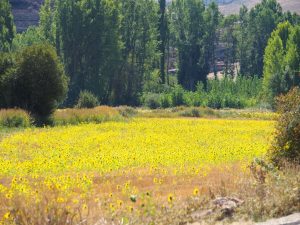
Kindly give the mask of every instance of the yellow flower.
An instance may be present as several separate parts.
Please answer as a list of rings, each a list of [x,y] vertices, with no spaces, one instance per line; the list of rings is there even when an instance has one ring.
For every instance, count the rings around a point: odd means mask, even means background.
[[[196,187],[193,191],[193,195],[196,196],[199,194],[199,189],[197,188]]]
[[[83,204],[82,208],[83,210],[87,210],[88,208],[87,204]]]
[[[8,212],[4,214],[3,219],[6,220],[10,219],[11,215],[10,212]]]
[[[131,206],[129,206],[128,209],[129,212],[133,212],[134,208]]]
[[[168,202],[171,203],[175,200],[174,196],[171,194],[169,194],[168,197]]]
[[[11,199],[12,198],[12,194],[10,193],[8,193],[4,196],[8,199]]]
[[[109,208],[110,206],[111,211],[115,212],[113,211],[115,211],[115,207],[114,204],[110,203]]]
[[[123,202],[122,200],[118,200],[117,203],[117,204],[120,208],[121,206],[122,208]]]
[[[58,197],[57,199],[57,203],[64,203],[65,201],[65,199],[61,197]]]

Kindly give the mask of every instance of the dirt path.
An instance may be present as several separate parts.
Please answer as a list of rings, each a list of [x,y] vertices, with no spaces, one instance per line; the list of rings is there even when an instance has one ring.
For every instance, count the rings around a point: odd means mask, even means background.
[[[300,213],[294,213],[294,214],[284,217],[276,219],[271,219],[265,222],[256,223],[248,222],[235,222],[229,225],[299,225],[300,225]],[[197,222],[196,223],[188,224],[189,225],[203,225],[206,223]],[[219,222],[214,225],[221,225],[228,224],[226,223]]]
[[[296,213],[285,217],[284,217],[276,219],[272,219],[265,222],[255,224],[258,225],[300,225],[300,213]]]

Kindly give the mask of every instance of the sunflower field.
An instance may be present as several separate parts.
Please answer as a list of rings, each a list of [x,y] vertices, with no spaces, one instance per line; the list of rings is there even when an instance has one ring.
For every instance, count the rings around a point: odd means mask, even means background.
[[[122,213],[121,217],[125,218],[124,214],[134,212],[141,214],[143,210],[137,209],[137,202],[147,206],[147,213],[151,213],[156,200],[161,205],[171,207],[176,200],[191,195],[200,195],[205,192],[204,182],[205,178],[215,173],[216,168],[220,168],[218,174],[222,174],[222,171],[243,172],[253,158],[262,156],[267,152],[274,128],[274,121],[245,120],[201,119],[175,118],[170,119],[154,118],[136,118],[126,122],[109,122],[101,124],[87,124],[50,128],[30,128],[4,138],[0,143],[0,220],[2,224],[68,224],[76,224],[84,221],[88,225],[87,219],[95,221],[94,212],[97,208],[102,215],[109,211],[111,215]],[[150,204],[146,196],[155,196],[155,201],[153,197]]]

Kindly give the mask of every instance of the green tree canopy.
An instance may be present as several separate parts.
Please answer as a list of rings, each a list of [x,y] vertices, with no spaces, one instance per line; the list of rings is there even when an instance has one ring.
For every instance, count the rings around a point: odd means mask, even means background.
[[[284,22],[279,24],[274,32],[273,32],[266,48],[264,59],[264,78],[263,82],[264,88],[264,93],[268,101],[273,104],[274,102],[274,98],[280,94],[288,92],[293,86],[299,85],[299,67],[300,69],[299,55],[300,47],[299,49],[300,31],[298,26],[294,27],[288,22]]]
[[[206,77],[209,71],[209,64],[207,58],[207,52],[205,22],[204,16],[205,8],[204,4],[202,0],[176,0],[172,2],[170,16],[172,26],[171,30],[175,44],[178,50],[178,65],[179,63],[178,82],[185,88],[191,90],[195,89],[196,85],[199,81],[206,82]]]
[[[15,29],[12,12],[11,10],[11,6],[8,0],[1,0],[0,3],[0,51],[9,51],[11,47],[12,42],[15,35]]]
[[[44,45],[33,45],[24,49],[21,53],[17,62],[16,68],[16,73],[14,93],[16,97],[14,105],[27,110],[33,114],[37,119],[41,119],[42,121],[50,115],[66,97],[68,82],[67,76],[65,75],[63,67],[59,60],[59,59],[54,48],[48,44]]]

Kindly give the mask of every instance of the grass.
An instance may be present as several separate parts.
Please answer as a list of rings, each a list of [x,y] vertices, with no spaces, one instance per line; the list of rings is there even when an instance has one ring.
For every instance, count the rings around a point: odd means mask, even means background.
[[[243,109],[239,110],[235,109],[227,109],[217,110],[208,108],[198,107],[174,107],[176,108],[162,109],[144,109],[146,108],[137,109],[137,116],[144,118],[171,118],[186,117],[205,118],[209,118],[214,119],[212,118],[234,119],[240,119],[263,120],[275,120],[279,117],[277,114],[267,110],[251,109]]]
[[[82,123],[96,123],[96,124],[108,121],[120,121],[124,119],[120,112],[115,108],[110,107],[106,106],[100,106],[90,109],[60,109],[55,112],[52,119],[53,123],[54,126],[69,125],[76,125]]]
[[[31,119],[29,113],[26,112],[26,111],[19,109],[1,109],[0,112],[0,127],[6,127],[10,128],[19,127],[27,127],[31,126]]]

